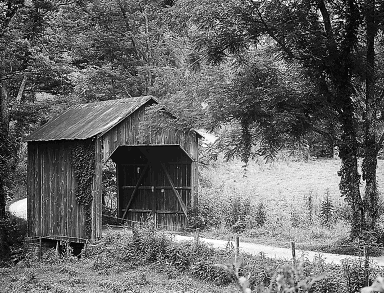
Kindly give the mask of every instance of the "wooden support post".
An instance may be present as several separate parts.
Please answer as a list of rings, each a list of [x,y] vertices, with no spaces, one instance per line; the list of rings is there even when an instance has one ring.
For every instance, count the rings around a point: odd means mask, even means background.
[[[66,243],[66,255],[68,259],[71,255],[71,250],[70,243],[69,239]]]
[[[196,228],[195,235],[195,244],[197,248],[199,245],[200,229],[198,228]]]
[[[82,250],[80,255],[86,257],[87,255],[87,250],[88,240],[86,240],[85,244],[84,242],[83,250]]]
[[[39,247],[38,258],[40,262],[42,259],[42,237],[40,237],[39,240]]]
[[[56,256],[59,256],[60,254],[60,250],[59,241],[56,241]]]
[[[291,242],[292,258],[292,262],[294,267],[296,267],[296,257],[295,242],[293,241]]]

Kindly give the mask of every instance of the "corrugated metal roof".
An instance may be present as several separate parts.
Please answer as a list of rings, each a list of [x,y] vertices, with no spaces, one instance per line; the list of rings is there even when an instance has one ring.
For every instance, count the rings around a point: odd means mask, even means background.
[[[25,139],[25,141],[39,141],[62,140],[87,139],[109,130],[134,112],[139,108],[151,100],[156,103],[158,103],[154,97],[150,96],[137,97],[124,99],[112,100],[76,105],[69,108],[62,114],[48,122],[38,129]]]

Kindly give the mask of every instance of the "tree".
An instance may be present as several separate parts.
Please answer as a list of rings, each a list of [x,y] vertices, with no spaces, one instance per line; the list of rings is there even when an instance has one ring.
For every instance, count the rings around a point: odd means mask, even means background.
[[[364,2],[352,0],[344,1],[255,1],[251,0],[215,1],[186,1],[178,1],[178,9],[188,20],[196,46],[205,52],[211,62],[219,63],[232,58],[243,60],[244,54],[266,47],[270,54],[265,57],[277,60],[282,64],[283,74],[278,73],[281,69],[270,71],[265,65],[260,69],[259,60],[254,60],[257,70],[245,71],[236,78],[231,91],[227,92],[229,108],[214,108],[222,115],[222,119],[238,121],[242,130],[240,151],[245,161],[250,156],[253,138],[262,136],[262,141],[272,149],[281,146],[286,137],[301,137],[309,131],[314,131],[332,139],[338,146],[341,160],[340,179],[340,192],[351,207],[353,214],[351,238],[360,237],[365,231],[374,229],[378,216],[377,208],[378,198],[376,178],[377,154],[383,143],[383,133],[379,133],[379,128],[382,98],[380,85],[375,82],[376,76],[375,66],[377,62],[376,42],[381,35],[383,4],[368,0]],[[283,68],[294,68],[299,74],[294,78],[302,81],[302,86],[288,85],[275,76],[286,76],[287,71]],[[361,196],[360,187],[361,178],[358,169],[359,149],[363,149],[363,179],[366,183],[365,195]],[[334,123],[338,131],[334,133],[328,132],[324,125]],[[188,17],[187,11],[193,11],[192,16]]]
[[[0,226],[0,255],[6,256],[8,251],[7,247],[5,226],[6,218],[5,208],[8,192],[14,182],[13,177],[18,160],[18,153],[22,136],[30,130],[31,126],[44,119],[40,112],[47,109],[47,103],[34,104],[36,97],[35,92],[60,93],[68,83],[62,75],[62,69],[59,62],[53,64],[47,41],[44,37],[48,17],[56,10],[56,4],[52,1],[39,0],[19,1],[0,1],[0,102]]]

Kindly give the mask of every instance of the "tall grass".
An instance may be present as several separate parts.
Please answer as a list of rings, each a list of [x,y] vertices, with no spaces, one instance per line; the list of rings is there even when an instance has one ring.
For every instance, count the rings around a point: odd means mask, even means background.
[[[341,197],[338,188],[339,179],[337,172],[340,166],[340,162],[334,159],[314,161],[276,161],[271,163],[257,162],[251,162],[247,168],[246,177],[240,161],[225,162],[219,158],[209,166],[201,169],[200,174],[201,181],[199,193],[199,211],[195,214],[209,234],[219,236],[233,232],[242,233],[250,238],[261,238],[271,244],[284,245],[294,241],[307,245],[312,244],[316,246],[328,244],[348,237],[351,217],[350,209]],[[384,173],[383,162],[379,162],[378,174]]]

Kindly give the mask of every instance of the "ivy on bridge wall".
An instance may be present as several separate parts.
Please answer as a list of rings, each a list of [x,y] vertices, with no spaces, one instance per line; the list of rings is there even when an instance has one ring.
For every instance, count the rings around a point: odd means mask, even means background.
[[[80,205],[84,205],[85,211],[85,233],[87,237],[91,238],[92,229],[91,225],[92,221],[91,212],[91,206],[93,198],[92,193],[92,186],[93,178],[95,174],[95,143],[90,139],[85,140],[80,140],[74,141],[71,147],[71,164],[74,170],[74,173],[77,184],[77,187],[75,193],[77,201]]]

